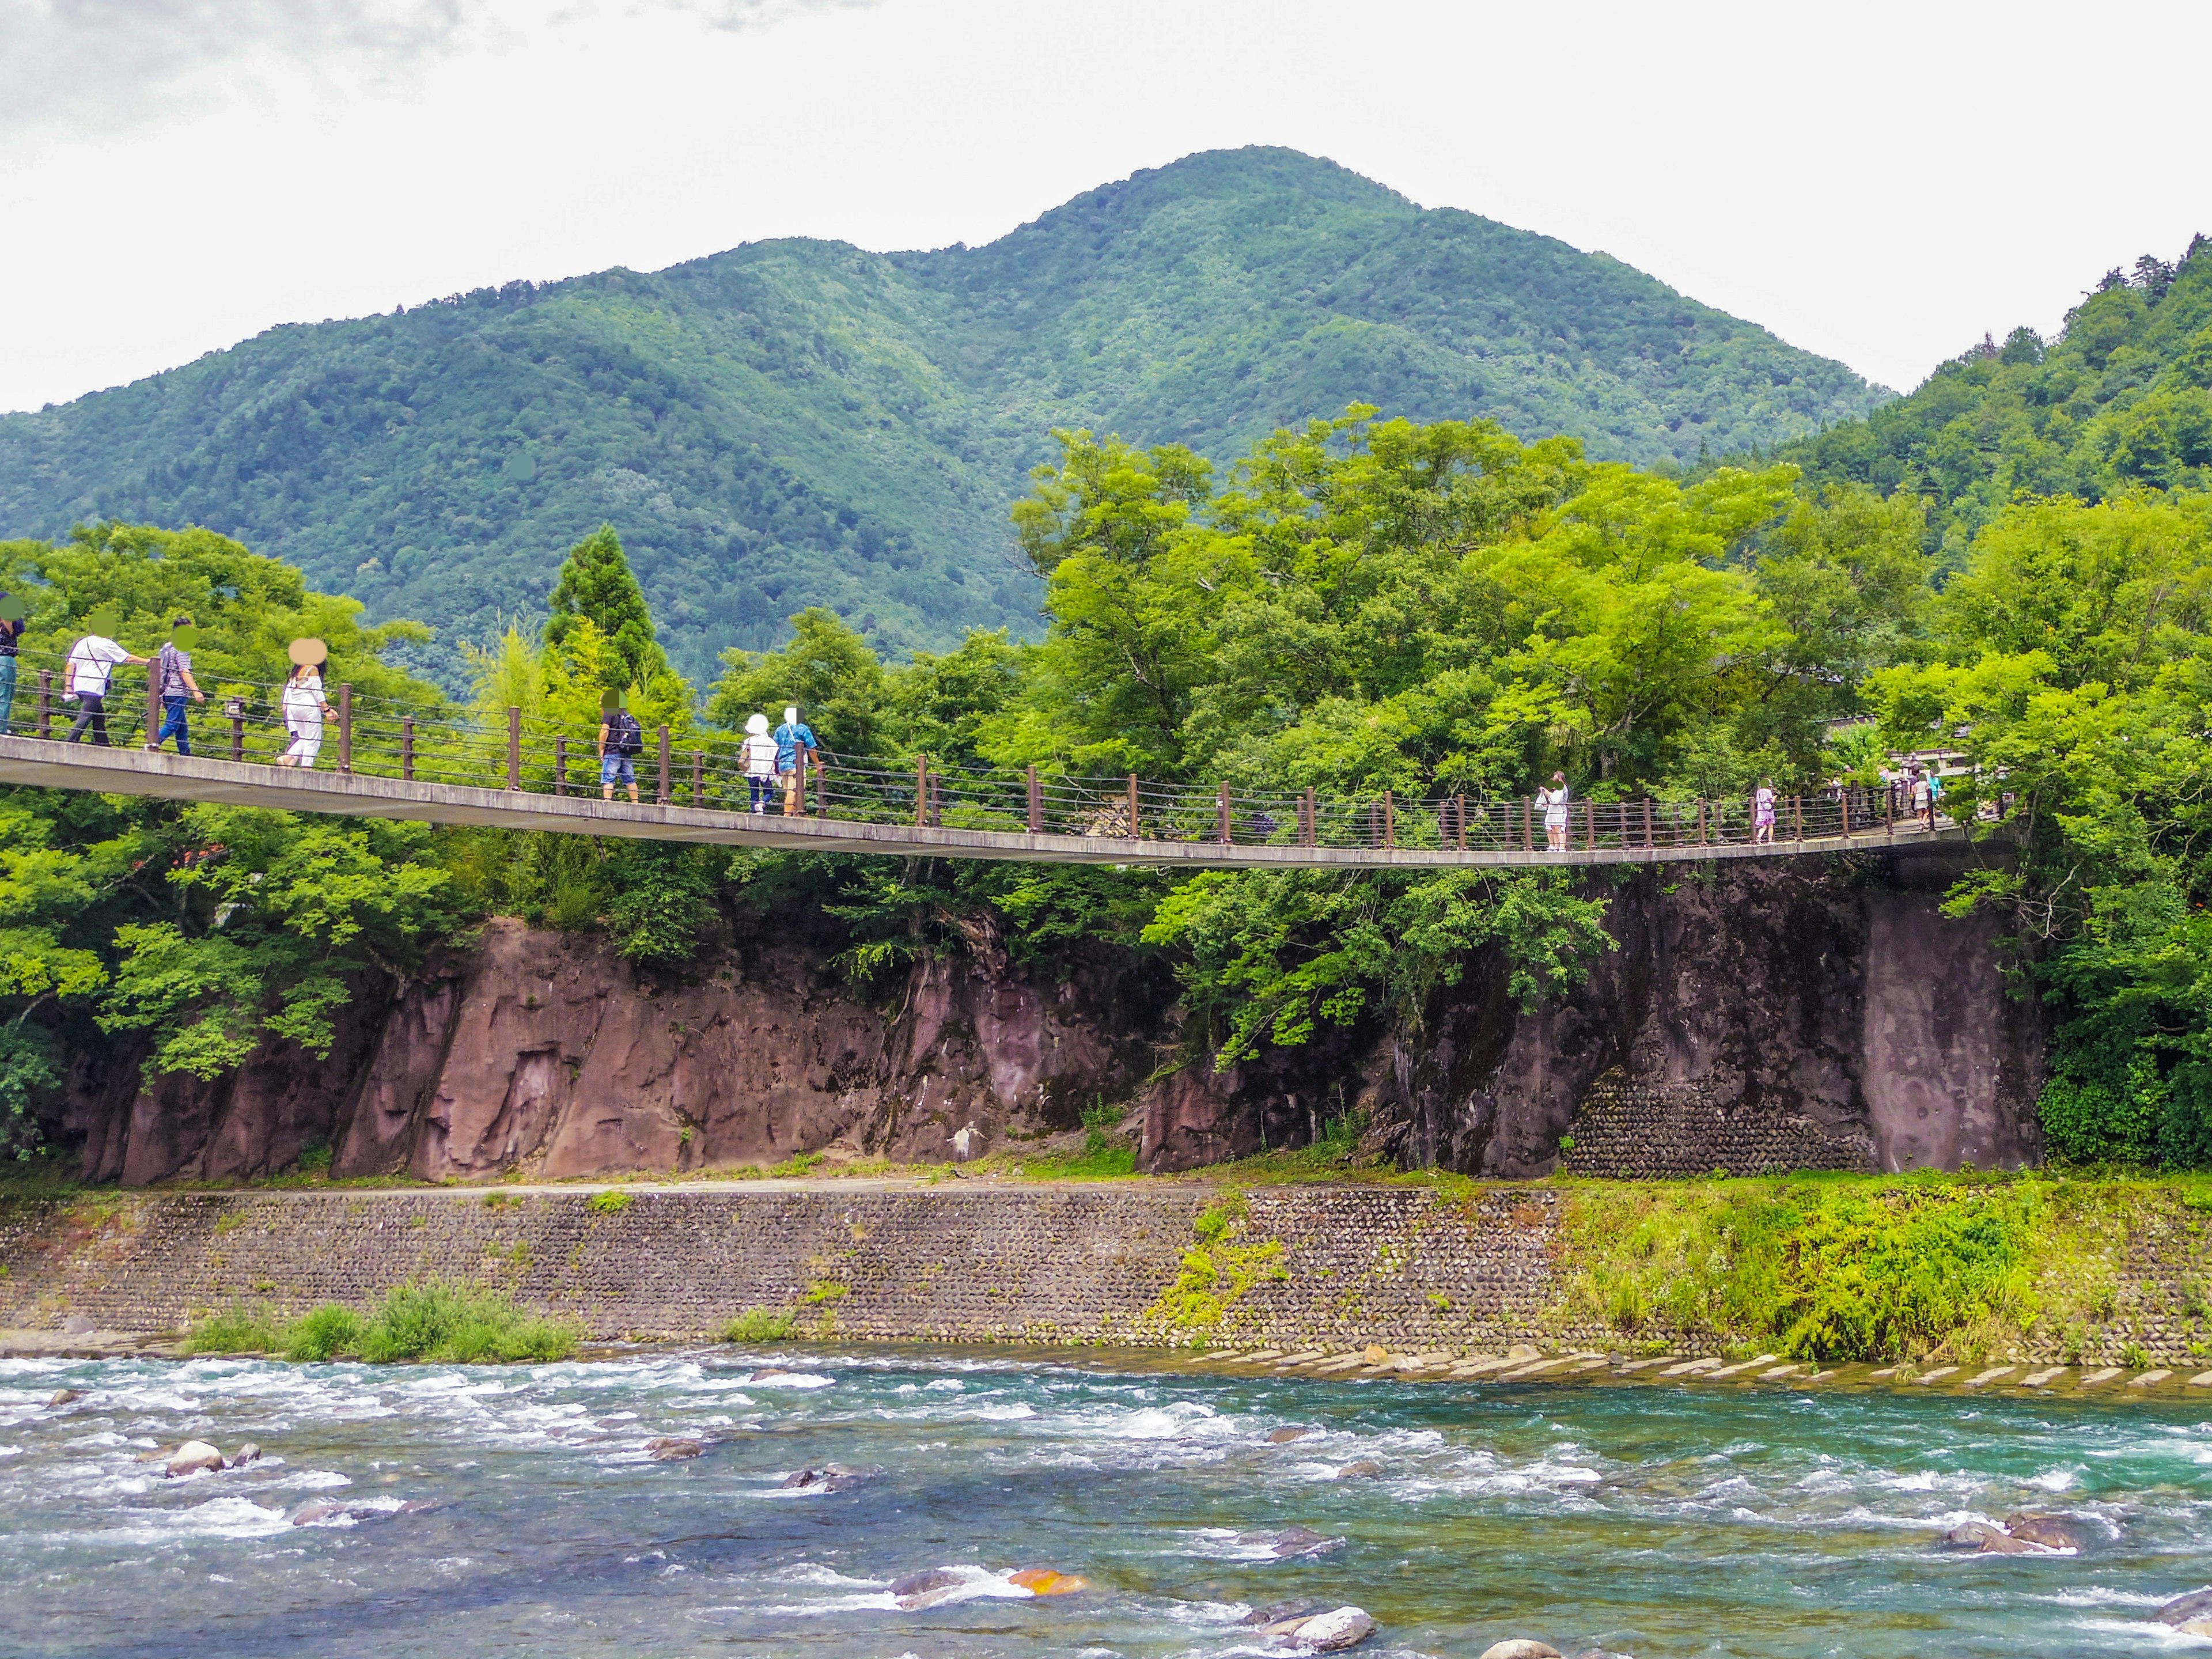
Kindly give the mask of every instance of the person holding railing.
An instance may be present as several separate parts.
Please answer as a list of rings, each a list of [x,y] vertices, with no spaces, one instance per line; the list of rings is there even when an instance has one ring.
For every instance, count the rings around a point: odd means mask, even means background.
[[[806,765],[818,756],[819,744],[810,728],[799,720],[798,706],[786,706],[783,722],[772,734],[776,745],[776,768],[783,783],[783,815],[798,816],[803,810]]]
[[[76,744],[89,728],[94,746],[111,747],[104,708],[114,667],[120,665],[145,665],[149,659],[135,656],[108,636],[118,626],[112,612],[102,610],[88,620],[88,633],[71,645],[64,666],[69,697],[77,700],[81,708],[64,741]]]

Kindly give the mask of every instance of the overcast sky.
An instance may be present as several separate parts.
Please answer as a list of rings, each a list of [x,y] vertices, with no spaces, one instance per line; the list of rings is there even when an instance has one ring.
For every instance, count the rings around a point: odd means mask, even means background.
[[[2112,13],[2075,3],[1588,4],[1019,0],[0,0],[0,410],[34,407],[155,372],[283,322],[354,315],[510,279],[659,266],[764,237],[806,234],[885,250],[988,241],[1089,186],[1201,149],[1267,142],[1332,158],[1430,205],[1455,205],[1608,253],[1900,390],[1978,337],[2025,321],[2048,332],[2101,271],[2148,250],[2171,258],[2212,221],[2202,73],[2212,57],[2212,5],[2149,0]]]

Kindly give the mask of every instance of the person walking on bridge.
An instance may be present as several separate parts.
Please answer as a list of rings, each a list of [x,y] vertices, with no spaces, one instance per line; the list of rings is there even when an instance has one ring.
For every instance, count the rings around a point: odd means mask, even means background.
[[[163,743],[173,735],[179,755],[189,757],[191,753],[186,701],[204,702],[205,698],[192,677],[190,647],[196,634],[188,615],[173,619],[172,638],[160,648],[155,673],[164,716],[159,731],[145,746],[149,752],[158,751]]]
[[[1569,822],[1569,793],[1564,772],[1554,772],[1550,787],[1539,789],[1535,803],[1542,812],[1549,850],[1566,851]]]
[[[810,728],[800,721],[798,706],[786,706],[783,722],[772,734],[777,748],[776,766],[784,787],[783,815],[796,816],[803,811],[806,764],[818,755],[819,744]]]
[[[317,661],[295,661],[282,689],[280,707],[284,723],[292,740],[285,751],[276,758],[274,764],[307,769],[314,769],[323,736],[325,720],[333,714],[324,696],[323,683]]]
[[[1774,839],[1777,813],[1776,809],[1777,797],[1771,778],[1763,779],[1754,794],[1755,842],[1762,844],[1771,843]]]
[[[641,724],[623,704],[621,694],[608,691],[602,698],[602,720],[598,735],[598,750],[600,760],[603,800],[611,801],[617,784],[627,787],[631,803],[639,804],[640,795],[635,773],[636,758],[643,753],[644,736]]]
[[[69,696],[79,701],[80,710],[65,740],[72,744],[79,742],[88,727],[94,746],[111,747],[103,705],[114,667],[119,665],[145,665],[149,659],[133,655],[107,635],[117,625],[112,612],[101,611],[88,621],[88,632],[72,644],[64,664]]]

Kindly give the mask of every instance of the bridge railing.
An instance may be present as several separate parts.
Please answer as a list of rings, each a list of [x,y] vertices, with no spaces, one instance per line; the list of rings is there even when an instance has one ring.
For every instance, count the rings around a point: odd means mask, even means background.
[[[1914,816],[1901,787],[1848,787],[1778,798],[1772,823],[1761,834],[1753,799],[1575,800],[1558,824],[1529,799],[1372,791],[1351,796],[1082,775],[1049,766],[1019,769],[948,766],[919,756],[911,764],[830,756],[807,763],[794,796],[780,782],[766,787],[763,811],[873,823],[1152,842],[1336,848],[1494,852],[1667,852],[1769,841],[1779,846],[1947,826],[1939,808]],[[597,722],[570,724],[517,708],[489,720],[470,708],[370,695],[343,684],[323,687],[331,718],[286,723],[283,684],[209,675],[201,685],[208,701],[189,708],[196,754],[222,759],[276,763],[305,736],[319,739],[302,763],[326,770],[542,794],[586,796],[607,788],[626,799],[629,787],[603,784]],[[756,795],[736,733],[661,726],[646,732],[644,750],[630,764],[641,800],[737,813],[752,811]],[[63,739],[79,709],[67,700],[59,653],[28,651],[21,658],[11,732]],[[144,744],[163,717],[145,669],[117,669],[104,709],[111,744]]]

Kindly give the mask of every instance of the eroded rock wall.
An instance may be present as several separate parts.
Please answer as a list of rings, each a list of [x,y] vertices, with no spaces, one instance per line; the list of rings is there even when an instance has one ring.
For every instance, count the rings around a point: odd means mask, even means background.
[[[334,1173],[479,1181],[514,1170],[549,1178],[775,1163],[800,1152],[946,1160],[963,1128],[972,1153],[1073,1126],[1091,1102],[1127,1106],[1141,1119],[1140,1164],[1162,1172],[1311,1142],[1329,1122],[1357,1113],[1373,1147],[1409,1164],[1518,1178],[1567,1166],[1595,1175],[1687,1174],[1767,1168],[1999,1167],[2033,1161],[2039,1151],[2032,1105],[2043,1064],[2034,1008],[2006,997],[1990,922],[1943,918],[1936,902],[1957,870],[1948,860],[1804,860],[1637,872],[1606,891],[1613,950],[1574,994],[1534,1012],[1513,1006],[1502,961],[1479,962],[1412,1027],[1321,1031],[1310,1042],[1217,1074],[1186,1041],[1166,968],[1103,950],[1063,975],[1013,965],[987,935],[962,954],[927,958],[878,1000],[859,996],[826,967],[839,942],[783,917],[738,927],[680,976],[643,975],[600,939],[495,921],[403,982],[362,987],[326,1061],[274,1042],[230,1078],[138,1080],[139,1052],[126,1047],[76,1056],[55,1139],[78,1150],[86,1178],[131,1183],[247,1177],[284,1170],[318,1142],[334,1149]]]

